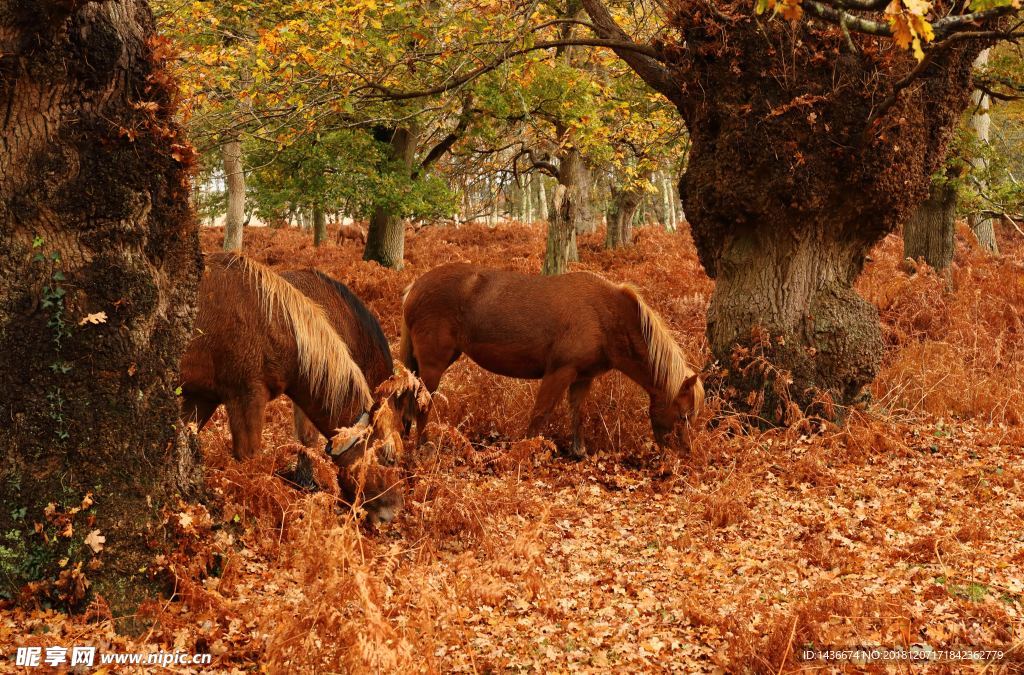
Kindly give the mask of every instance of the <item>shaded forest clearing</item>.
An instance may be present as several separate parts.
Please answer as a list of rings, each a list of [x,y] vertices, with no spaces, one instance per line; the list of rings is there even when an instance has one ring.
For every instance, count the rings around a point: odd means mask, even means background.
[[[158,561],[175,581],[177,600],[148,604],[144,617],[152,628],[135,638],[116,635],[99,605],[80,617],[11,609],[0,622],[0,642],[27,645],[95,644],[119,651],[178,649],[215,654],[212,672],[248,671],[260,664],[267,672],[408,671],[456,672],[594,670],[761,671],[800,670],[802,649],[927,645],[1005,650],[1004,670],[1014,672],[1024,664],[1024,500],[1024,321],[1024,250],[1018,237],[1001,242],[1002,258],[982,256],[964,229],[949,279],[904,271],[901,241],[891,234],[874,252],[857,289],[880,309],[887,350],[868,411],[852,413],[845,429],[813,421],[759,433],[720,411],[710,388],[704,420],[714,422],[693,435],[691,451],[660,454],[651,446],[646,395],[620,374],[598,379],[587,408],[588,461],[576,464],[559,457],[548,440],[521,440],[536,385],[490,375],[463,359],[442,379],[427,447],[404,458],[409,484],[405,508],[394,522],[373,533],[336,511],[331,495],[297,493],[275,476],[297,453],[288,401],[280,400],[269,409],[262,456],[236,463],[223,409],[201,436],[212,513],[190,505],[170,517],[183,542],[177,555]],[[420,274],[443,261],[465,260],[527,271],[539,269],[544,229],[512,226],[424,229],[408,237],[405,270],[397,272],[360,260],[361,247],[351,242],[315,249],[300,231],[251,229],[247,234],[247,254],[279,271],[314,266],[349,285],[377,314],[394,349],[397,342],[401,290]],[[637,287],[670,325],[684,350],[699,364],[708,359],[703,316],[713,283],[703,274],[688,236],[643,228],[633,249],[606,253],[596,235],[581,238],[579,266]],[[548,434],[561,445],[569,439],[565,404],[561,404]],[[218,249],[221,231],[203,230],[203,249]],[[957,672],[961,663],[933,667]]]

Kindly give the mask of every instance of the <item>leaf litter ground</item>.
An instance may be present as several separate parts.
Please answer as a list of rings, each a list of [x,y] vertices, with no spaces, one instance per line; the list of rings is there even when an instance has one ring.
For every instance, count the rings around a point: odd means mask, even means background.
[[[564,405],[545,439],[521,439],[536,385],[491,375],[463,360],[442,381],[427,446],[403,458],[409,478],[406,508],[396,522],[375,532],[364,528],[328,495],[296,493],[274,475],[298,453],[285,401],[269,408],[264,455],[242,465],[233,461],[223,410],[202,434],[210,507],[183,504],[168,520],[182,546],[159,564],[173,578],[177,596],[143,608],[147,631],[137,637],[117,634],[101,609],[73,618],[37,609],[12,608],[2,614],[0,645],[83,645],[123,651],[183,650],[214,653],[212,672],[601,672],[960,671],[964,663],[844,665],[802,660],[803,650],[873,646],[993,649],[1007,654],[990,672],[1024,670],[1024,500],[1024,326],[1024,245],[1006,240],[1002,259],[987,259],[961,231],[955,268],[945,277],[901,262],[902,244],[892,236],[877,248],[858,289],[880,309],[888,348],[871,407],[840,428],[810,421],[786,430],[751,431],[710,402],[706,428],[691,435],[691,450],[652,448],[643,394],[626,379],[612,374],[595,386],[585,432],[592,455],[585,463],[566,462],[555,450],[569,439]],[[408,237],[406,269],[397,273],[362,261],[356,243],[312,248],[307,234],[294,230],[247,230],[247,253],[279,270],[313,266],[347,283],[372,307],[396,346],[401,290],[420,273],[444,261],[467,260],[535,272],[545,236],[541,227],[424,228]],[[702,320],[713,285],[701,271],[689,236],[642,228],[637,245],[626,252],[604,252],[597,237],[582,238],[580,268],[638,285],[698,365],[708,360]],[[222,232],[203,231],[204,249],[217,249]]]

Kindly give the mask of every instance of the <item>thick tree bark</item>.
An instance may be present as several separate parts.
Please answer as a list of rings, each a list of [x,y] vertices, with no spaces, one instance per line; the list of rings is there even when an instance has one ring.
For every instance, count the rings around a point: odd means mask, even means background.
[[[883,119],[874,120],[877,104],[892,95],[894,84],[918,65],[912,54],[897,45],[802,22],[795,28],[785,21],[764,21],[752,15],[747,0],[699,0],[680,4],[671,21],[683,39],[662,49],[668,64],[622,49],[616,51],[644,80],[678,106],[693,140],[679,192],[702,265],[717,282],[708,312],[708,338],[723,379],[723,394],[768,422],[789,420],[792,406],[831,416],[842,412],[830,403],[852,404],[877,371],[882,342],[876,311],[856,295],[853,284],[871,247],[903,221],[926,196],[930,177],[942,161],[950,135],[968,101],[972,64],[981,46],[972,40],[953,44],[936,56],[914,85],[896,93]],[[621,38],[621,32],[600,0],[582,0],[602,37]],[[857,45],[857,54],[849,54],[848,40]]]
[[[974,112],[971,118],[971,125],[979,141],[985,145],[989,143],[991,120],[989,111],[991,102],[989,96],[981,90],[975,90],[972,94],[972,103]],[[972,214],[970,218],[970,225],[980,245],[987,251],[995,255],[999,253],[998,245],[995,235],[995,225],[996,219],[992,214],[983,213],[981,214]],[[980,176],[977,186],[978,190],[984,194],[987,189],[984,175],[989,163],[988,159],[984,157],[979,157],[971,160],[975,170]],[[989,49],[985,49],[979,55],[975,62],[975,66],[986,66],[989,59]]]
[[[573,187],[567,187],[561,184],[556,187],[553,200],[552,214],[549,222],[545,256],[542,268],[542,274],[549,275],[562,274],[568,270],[568,263],[574,260],[577,248],[576,243],[577,232],[575,226],[574,210],[578,201],[578,195],[573,194]]]
[[[326,215],[322,207],[318,202],[313,205],[313,219],[314,241],[314,246],[318,247],[327,239],[327,232]]]
[[[171,541],[163,514],[198,485],[196,439],[179,424],[176,391],[179,357],[190,336],[201,260],[196,222],[189,206],[188,170],[193,157],[176,124],[173,86],[159,56],[153,17],[143,0],[4,2],[0,8],[0,107],[5,111],[0,149],[0,419],[0,530],[15,556],[0,577],[0,592],[12,594],[22,582],[39,580],[36,590],[63,606],[80,606],[90,593],[104,597],[117,615],[129,612],[156,590],[146,568]]]
[[[242,146],[239,138],[236,134],[222,146],[222,155],[227,191],[227,210],[225,220],[224,250],[233,251],[241,250],[242,246],[245,203],[245,181],[242,157]]]
[[[379,206],[374,211],[370,219],[363,259],[376,262],[392,269],[401,270],[404,265],[404,224],[401,216],[389,207]],[[389,165],[392,169],[406,172],[406,176],[411,176],[417,141],[415,128],[400,128],[391,132],[389,140]]]
[[[903,236],[905,257],[915,260],[922,258],[929,266],[938,271],[946,270],[952,262],[954,252],[956,204],[956,187],[948,183],[938,185],[933,183],[927,200],[920,205],[917,210],[904,226]]]

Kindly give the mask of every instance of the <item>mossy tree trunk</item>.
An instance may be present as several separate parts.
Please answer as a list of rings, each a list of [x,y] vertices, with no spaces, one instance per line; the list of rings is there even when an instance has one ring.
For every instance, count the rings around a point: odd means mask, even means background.
[[[677,4],[671,20],[680,40],[659,50],[661,60],[626,49],[615,50],[644,80],[674,103],[684,118],[693,141],[679,192],[703,268],[716,282],[708,313],[707,330],[713,356],[722,368],[723,392],[735,405],[771,422],[786,421],[795,408],[834,417],[855,400],[877,372],[882,342],[877,313],[852,287],[871,248],[905,219],[926,196],[931,175],[938,167],[970,93],[972,64],[982,45],[969,41],[957,42],[937,54],[911,87],[893,93],[894,84],[918,66],[912,54],[898,45],[808,22],[766,21],[753,15],[746,0],[699,0]],[[628,40],[601,0],[581,0],[601,37]],[[891,100],[884,112],[877,104]]]
[[[196,222],[189,206],[188,169],[193,157],[174,119],[174,88],[159,54],[168,50],[154,37],[154,18],[143,0],[39,0],[0,4],[0,107],[5,110],[0,158],[0,418],[0,531],[13,560],[0,578],[0,592],[11,595],[22,582],[38,580],[37,592],[64,606],[81,605],[92,594],[103,596],[116,614],[129,612],[156,590],[146,571],[154,556],[171,544],[163,516],[197,485],[196,439],[179,425],[176,391],[179,357],[190,335],[201,263]]]
[[[948,183],[937,184],[933,183],[927,200],[921,204],[904,226],[903,236],[904,244],[904,255],[914,260],[921,258],[935,270],[942,271],[948,268],[952,262],[954,252],[956,203],[956,187]]]

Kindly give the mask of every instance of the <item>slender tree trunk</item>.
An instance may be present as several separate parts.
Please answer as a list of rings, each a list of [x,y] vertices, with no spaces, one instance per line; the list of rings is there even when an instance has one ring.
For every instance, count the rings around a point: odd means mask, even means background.
[[[319,247],[327,238],[327,230],[326,215],[321,205],[318,202],[313,204],[313,219],[314,241],[314,246]]]
[[[536,180],[537,186],[537,203],[539,211],[539,219],[546,222],[549,218],[549,207],[545,184],[545,179],[543,175],[538,175]]]
[[[0,420],[0,529],[15,557],[4,562],[0,591],[12,595],[24,581],[39,581],[36,591],[58,606],[75,607],[101,595],[119,617],[158,590],[147,570],[156,554],[170,551],[172,534],[164,515],[197,488],[199,479],[196,439],[180,423],[176,389],[179,358],[190,337],[201,261],[197,223],[190,207],[188,173],[194,159],[176,121],[168,70],[154,53],[154,18],[143,0],[93,2],[38,0],[5,4],[0,14],[0,109],[5,110],[0,148]]]
[[[545,256],[542,271],[543,275],[555,275],[565,273],[568,269],[568,263],[572,261],[576,250],[576,237],[575,216],[573,212],[578,199],[572,192],[574,188],[559,184],[556,188],[553,201],[551,218],[549,224]]]
[[[633,223],[645,193],[641,185],[631,184],[624,188],[613,188],[612,193],[612,207],[607,219],[607,225],[605,247],[611,249],[630,246],[633,242]]]
[[[928,198],[918,209],[905,225],[903,234],[904,246],[904,255],[914,260],[921,258],[935,270],[942,271],[948,268],[952,261],[954,253],[956,202],[956,188],[948,183],[937,184],[933,183]]]
[[[535,221],[534,214],[534,208],[533,195],[534,191],[533,187],[533,183],[536,178],[534,174],[529,174],[529,176],[523,190],[523,194],[525,209],[524,219],[527,224],[531,224]]]
[[[404,267],[404,223],[399,214],[392,208],[385,206],[378,206],[371,216],[363,258],[393,269],[400,270]],[[417,142],[416,129],[409,127],[405,127],[394,130],[389,140],[389,164],[393,170],[403,171],[407,177],[411,175]]]
[[[573,148],[569,148],[560,159],[558,175],[558,188],[563,188],[560,192],[556,192],[556,197],[560,194],[563,201],[568,200],[571,204],[562,204],[560,208],[553,203],[549,229],[562,226],[557,220],[566,214],[571,219],[571,226],[577,235],[585,229],[581,222],[582,215],[581,210],[585,208],[583,194],[585,190],[583,186],[589,178],[589,172],[583,171],[583,157]],[[578,262],[579,258],[575,234],[567,243],[568,247],[565,251],[568,262]],[[550,247],[552,240],[561,243],[563,239],[560,234],[553,239],[549,237],[549,253],[551,253]]]
[[[984,145],[988,146],[991,122],[990,113],[990,97],[980,90],[975,90],[972,94],[972,104],[974,112],[970,122],[977,138]],[[985,214],[972,214],[970,218],[971,227],[979,243],[984,249],[993,254],[998,255],[999,251],[994,228],[996,219],[993,215]],[[975,173],[979,175],[977,189],[984,195],[988,188],[985,175],[990,161],[983,156],[972,159]],[[975,67],[983,67],[988,64],[989,56],[989,49],[985,49],[979,55],[975,63]],[[986,204],[986,208],[991,205]]]
[[[600,217],[598,210],[594,208],[594,187],[593,174],[585,158],[575,150],[571,150],[569,154],[572,155],[572,170],[576,171],[576,176],[571,180],[575,184],[577,196],[577,203],[576,224],[577,234],[589,234],[598,231]]]
[[[234,135],[222,146],[222,155],[227,191],[227,211],[225,219],[225,226],[224,249],[230,251],[236,251],[242,248],[245,201],[245,182],[242,158],[242,149],[241,142],[238,136]]]

